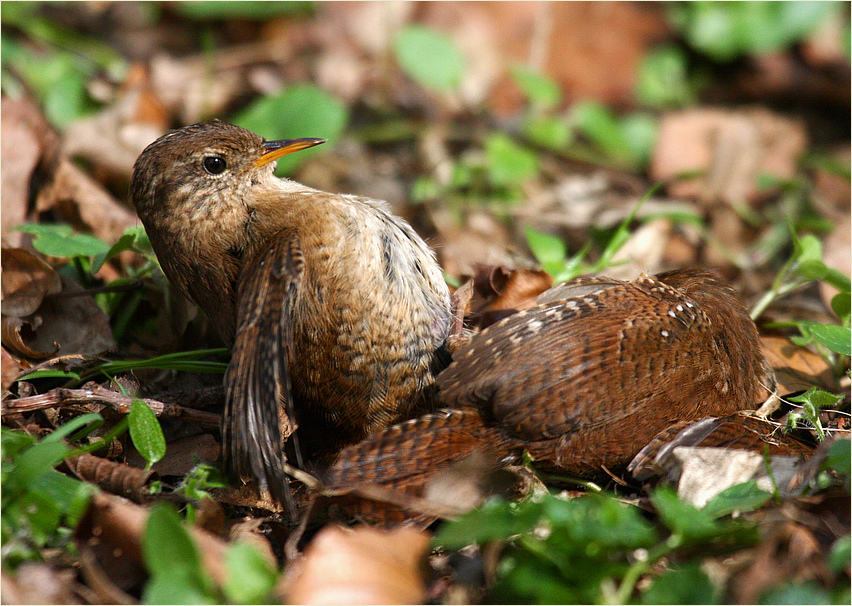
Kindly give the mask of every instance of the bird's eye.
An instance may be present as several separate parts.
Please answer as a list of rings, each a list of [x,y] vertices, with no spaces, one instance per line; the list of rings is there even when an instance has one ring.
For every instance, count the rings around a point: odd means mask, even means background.
[[[203,160],[203,167],[209,174],[216,175],[221,174],[226,168],[226,163],[224,159],[218,156],[206,156]]]

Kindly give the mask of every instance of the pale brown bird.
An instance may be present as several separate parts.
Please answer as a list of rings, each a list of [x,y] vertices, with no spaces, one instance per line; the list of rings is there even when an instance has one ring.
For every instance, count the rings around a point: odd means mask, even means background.
[[[756,327],[731,288],[706,270],[679,270],[626,282],[604,278],[582,279],[553,288],[540,295],[536,306],[511,315],[481,331],[454,353],[454,362],[439,375],[440,401],[448,408],[395,426],[343,450],[324,476],[333,488],[366,482],[417,491],[433,473],[477,450],[508,461],[525,451],[532,455],[538,467],[580,477],[592,477],[622,469],[658,432],[675,423],[755,408],[774,383],[773,373],[763,357]]]
[[[223,422],[223,459],[234,476],[253,477],[279,500],[286,498],[282,442],[298,424],[299,451],[314,461],[429,407],[434,397],[434,376],[449,361],[444,348],[452,323],[449,292],[433,253],[405,221],[391,214],[385,202],[360,197],[327,193],[273,175],[277,157],[324,142],[320,139],[268,141],[240,127],[216,120],[182,128],[158,139],[144,150],[135,164],[130,194],[166,275],[174,285],[206,312],[233,353],[225,380],[227,399]]]

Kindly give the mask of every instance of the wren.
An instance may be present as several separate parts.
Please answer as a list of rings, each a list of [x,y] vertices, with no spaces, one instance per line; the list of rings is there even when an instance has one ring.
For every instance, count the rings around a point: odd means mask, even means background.
[[[499,459],[510,460],[526,450],[539,468],[580,477],[594,477],[621,470],[657,433],[675,423],[756,408],[766,390],[772,391],[775,378],[762,353],[757,330],[746,309],[727,284],[703,270],[679,270],[626,282],[604,278],[585,278],[552,288],[538,297],[536,306],[517,312],[482,330],[453,354],[454,362],[437,377],[443,410],[392,427],[343,450],[324,476],[332,488],[364,482],[415,491],[437,470],[478,450]]]
[[[435,376],[449,361],[445,346],[452,324],[449,292],[433,253],[408,223],[390,213],[385,202],[360,197],[322,192],[273,175],[278,157],[323,142],[322,138],[268,141],[245,129],[215,119],[174,131],[149,144],[134,164],[131,197],[167,278],[205,312],[233,353],[225,378],[226,404],[223,419],[223,462],[233,477],[252,478],[280,502],[287,497],[283,445],[293,430],[305,462],[317,461],[398,421],[428,409],[435,398]]]

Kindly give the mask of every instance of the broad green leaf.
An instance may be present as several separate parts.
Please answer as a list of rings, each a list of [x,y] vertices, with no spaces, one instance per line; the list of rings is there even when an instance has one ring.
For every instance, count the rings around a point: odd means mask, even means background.
[[[566,148],[573,138],[568,124],[562,119],[558,117],[544,116],[532,116],[524,122],[524,132],[531,141],[546,148],[554,150],[562,150]]]
[[[99,490],[94,485],[79,481],[55,470],[51,470],[30,485],[30,491],[38,493],[51,501],[65,517],[65,523],[73,528],[84,514],[86,510],[91,496]]]
[[[147,461],[146,469],[165,455],[166,451],[166,443],[162,429],[156,416],[147,404],[140,400],[134,400],[131,404],[129,416],[129,432],[134,445],[139,452]]]
[[[171,505],[163,503],[151,509],[142,538],[142,546],[145,564],[152,578],[144,593],[144,598],[147,603],[211,603],[210,584],[201,566],[201,561],[196,547],[178,515]]]
[[[827,591],[812,581],[790,583],[782,587],[774,587],[765,592],[758,602],[760,604],[783,605],[793,605],[797,606],[805,604],[830,604],[835,603]]]
[[[403,70],[412,78],[424,87],[445,92],[453,90],[459,85],[465,66],[463,56],[449,37],[441,33],[419,25],[410,25],[401,30],[394,42],[394,50],[396,58]]]
[[[832,569],[836,572],[841,572],[850,566],[850,560],[852,557],[852,545],[850,542],[850,535],[848,535],[839,538],[835,541],[830,550],[827,562]],[[846,447],[848,460],[849,445],[847,443]],[[848,473],[848,466],[846,473]]]
[[[70,449],[62,442],[52,442],[42,441],[21,453],[14,461],[14,466],[7,479],[8,482],[23,487],[27,487],[38,480],[65,458]]]
[[[556,276],[561,273],[565,265],[567,251],[565,243],[558,237],[535,230],[527,225],[524,230],[528,245],[530,249],[544,270],[550,274]]]
[[[644,105],[654,108],[680,107],[689,103],[694,99],[695,93],[689,80],[688,63],[685,51],[673,45],[665,45],[651,51],[645,58],[639,68],[636,90],[639,101]]]
[[[109,250],[109,246],[100,240],[88,234],[74,233],[70,226],[62,224],[25,224],[14,229],[36,235],[32,245],[40,252],[46,255],[61,258],[71,258],[79,256],[89,257],[104,253]]]
[[[832,351],[848,356],[852,354],[852,334],[849,327],[834,325],[826,325],[813,322],[809,324],[809,329],[812,335],[821,343]]]
[[[679,499],[676,493],[670,487],[662,486],[655,490],[651,497],[651,501],[664,524],[673,532],[681,535],[688,540],[696,540],[703,539],[716,534],[720,531],[720,527],[714,520],[712,516]]]
[[[324,153],[344,129],[348,120],[348,110],[342,103],[321,89],[311,84],[295,84],[277,95],[260,98],[234,117],[235,123],[256,133],[269,140],[312,137],[329,139],[328,143],[283,156],[277,162],[277,174],[290,174],[307,159],[315,155]]]
[[[604,105],[596,101],[583,101],[574,105],[570,110],[571,121],[579,131],[583,133],[600,151],[610,158],[622,161],[631,158],[631,152],[623,128],[612,112]]]
[[[822,469],[834,469],[839,475],[848,477],[852,471],[852,464],[850,464],[850,440],[846,438],[836,440],[830,447],[825,459],[822,464]]]
[[[247,543],[235,542],[228,549],[225,555],[225,562],[227,569],[227,577],[223,589],[230,603],[243,604],[262,604],[269,603],[269,597],[277,581],[277,572],[260,554],[254,547]]]
[[[705,505],[701,511],[713,518],[723,517],[736,511],[742,513],[749,512],[760,508],[772,498],[771,494],[758,488],[757,482],[752,480],[744,483],[729,487],[718,494]]]
[[[698,563],[692,562],[675,569],[666,571],[658,577],[643,595],[641,600],[643,604],[715,604],[713,586],[706,574],[702,571]]]
[[[850,315],[852,311],[852,299],[849,292],[840,292],[832,298],[831,305],[833,311],[841,320],[844,324],[848,324]]]
[[[551,78],[537,71],[521,66],[515,66],[511,71],[515,81],[524,93],[531,103],[545,109],[553,108],[560,103],[562,95],[558,83]]]
[[[518,185],[538,174],[539,167],[536,155],[507,136],[501,133],[496,133],[489,136],[486,141],[485,148],[487,160],[487,168],[490,180],[493,184],[504,186]]]

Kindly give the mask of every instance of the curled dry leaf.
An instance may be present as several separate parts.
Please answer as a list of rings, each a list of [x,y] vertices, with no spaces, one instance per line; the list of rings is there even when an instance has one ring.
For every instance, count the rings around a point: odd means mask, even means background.
[[[2,363],[0,363],[0,369],[2,369],[2,390],[4,398],[12,384],[22,372],[25,368],[20,360],[14,357],[4,348],[0,348],[0,352],[2,352]]]
[[[2,309],[3,315],[12,316],[20,318],[32,315],[38,310],[47,294],[54,294],[61,291],[62,284],[59,276],[52,267],[39,257],[27,250],[19,248],[2,248]]]
[[[536,304],[536,297],[553,285],[553,277],[541,270],[516,269],[511,270],[503,266],[491,266],[478,264],[473,277],[474,293],[470,305],[474,314],[480,318],[479,325],[481,329],[518,310],[529,308]]]
[[[49,357],[52,353],[95,355],[114,349],[115,345],[108,319],[91,296],[82,293],[80,286],[68,279],[62,277],[62,292],[57,296],[46,297],[36,312],[26,317],[16,318],[2,314],[2,336],[4,345],[25,356],[33,358]]]
[[[155,471],[149,471],[88,454],[82,454],[65,460],[65,463],[79,479],[96,485],[104,490],[130,499],[138,503],[144,502],[150,495],[149,482],[156,478]]]
[[[429,545],[429,534],[409,528],[402,528],[391,531],[376,530],[365,526],[349,529],[336,526],[327,526],[319,532],[307,548],[303,557],[286,575],[284,589],[287,602],[301,604],[414,604],[423,602],[425,595],[424,583],[420,569]]]

